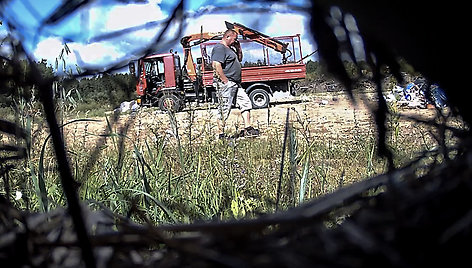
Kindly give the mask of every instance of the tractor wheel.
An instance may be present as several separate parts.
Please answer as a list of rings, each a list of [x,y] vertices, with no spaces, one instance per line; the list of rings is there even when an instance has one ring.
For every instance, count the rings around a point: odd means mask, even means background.
[[[183,101],[177,96],[173,94],[165,94],[159,98],[158,105],[160,109],[160,110],[165,111],[178,112],[182,110],[184,105],[183,106]]]
[[[259,89],[257,89],[253,90],[249,95],[249,97],[252,103],[252,105],[254,109],[265,108],[269,106],[269,104],[270,98],[268,93],[266,90],[257,88]]]

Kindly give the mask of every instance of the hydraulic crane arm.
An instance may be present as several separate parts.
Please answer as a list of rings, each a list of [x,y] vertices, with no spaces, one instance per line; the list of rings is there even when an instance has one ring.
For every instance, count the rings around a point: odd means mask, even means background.
[[[221,40],[223,36],[223,32],[213,32],[215,33],[209,32],[205,33],[201,32],[201,33],[184,36],[181,40],[181,42],[184,52],[184,63],[187,74],[192,81],[194,81],[196,77],[196,70],[193,59],[191,51],[191,47],[195,46],[210,40]]]
[[[209,32],[203,33],[204,32],[185,36],[181,39],[181,43],[184,49],[185,48],[189,48],[207,41],[212,40],[218,40],[222,39],[223,35],[223,32]]]
[[[236,23],[230,23],[225,20],[226,28],[234,30],[245,39],[249,39],[255,42],[259,43],[263,45],[271,48],[283,54],[285,54],[287,50],[288,43],[284,43],[280,41],[270,37],[264,34],[240,24]]]
[[[196,71],[193,60],[191,52],[191,47],[195,46],[210,40],[221,40],[223,36],[224,32],[205,32],[201,31],[201,33],[193,34],[185,36],[181,39],[181,43],[183,47],[184,51],[184,64],[188,75],[191,80],[194,81],[196,77]],[[286,59],[285,53],[289,51],[291,55],[291,52],[287,49],[288,43],[284,43],[278,40],[252,29],[240,24],[236,23],[232,23],[225,21],[227,29],[231,29],[235,31],[245,39],[248,39],[273,49],[276,51],[281,53],[283,57],[283,63]]]

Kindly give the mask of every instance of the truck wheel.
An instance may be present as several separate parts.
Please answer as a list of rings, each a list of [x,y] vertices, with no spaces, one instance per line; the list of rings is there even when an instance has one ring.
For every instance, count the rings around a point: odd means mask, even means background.
[[[158,105],[161,111],[168,111],[177,112],[182,110],[183,108],[183,104],[181,99],[175,95],[173,94],[165,94],[159,98]]]
[[[254,89],[249,95],[249,97],[252,103],[252,105],[254,109],[265,108],[269,106],[270,97],[269,96],[268,92],[262,89]]]

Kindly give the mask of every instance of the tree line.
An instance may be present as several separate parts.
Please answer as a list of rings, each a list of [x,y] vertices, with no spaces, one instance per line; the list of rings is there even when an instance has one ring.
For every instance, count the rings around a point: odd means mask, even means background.
[[[78,78],[73,76],[60,78],[57,82],[55,89],[56,98],[63,98],[66,96],[74,101],[76,110],[85,112],[87,111],[99,113],[112,110],[120,105],[123,101],[130,101],[137,98],[135,91],[136,78],[132,75],[128,73],[103,73],[91,76]],[[28,75],[30,67],[28,61],[24,60],[14,66],[0,62],[0,68],[2,72],[10,75],[10,79],[2,79],[0,82],[0,108],[10,107],[16,107],[21,101],[25,101],[37,100],[39,95],[35,88],[30,86],[25,80]],[[329,75],[324,64],[318,61],[309,60],[306,64],[306,78],[298,83],[304,86],[329,81],[333,81],[333,77]],[[54,68],[45,61],[36,62],[36,65],[45,78],[52,78],[55,74]],[[356,68],[353,63],[346,62],[345,66],[348,72],[355,76]],[[263,62],[246,62],[242,65],[246,67],[263,65]],[[408,66],[405,62],[402,69],[409,71]],[[19,76],[13,75],[16,73],[22,73],[25,75]]]
[[[75,102],[77,110],[92,110],[97,109],[102,110],[106,109],[111,110],[119,106],[121,102],[129,100],[135,99],[135,78],[131,75],[127,73],[104,73],[86,77],[60,77],[54,87],[56,99],[67,97]],[[0,108],[12,108],[16,110],[16,107],[22,103],[30,103],[30,105],[39,105],[39,93],[36,88],[26,81],[29,76],[31,68],[28,61],[24,60],[20,60],[16,65],[8,64],[2,60],[0,63],[0,71],[6,75],[5,79],[1,79],[0,86]],[[52,78],[55,74],[54,68],[45,61],[41,61],[35,63],[43,78]],[[15,75],[20,73],[23,75]]]

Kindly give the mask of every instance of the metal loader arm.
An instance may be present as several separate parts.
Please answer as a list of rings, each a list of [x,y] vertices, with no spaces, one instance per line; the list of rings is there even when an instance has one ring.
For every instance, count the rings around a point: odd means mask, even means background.
[[[183,47],[184,53],[184,65],[186,69],[188,77],[193,81],[195,80],[196,76],[196,71],[191,51],[191,47],[195,46],[210,40],[221,40],[223,36],[223,32],[205,32],[204,33],[202,29],[201,33],[193,34],[185,36],[181,39],[181,43]],[[238,23],[232,23],[225,21],[227,29],[231,29],[235,31],[245,39],[248,39],[273,49],[276,51],[281,53],[283,58],[283,62],[286,63],[286,58],[285,54],[288,50],[291,55],[291,51],[287,49],[289,43],[285,43]]]
[[[230,23],[225,20],[226,28],[234,30],[245,39],[249,39],[255,42],[259,43],[263,45],[271,48],[283,54],[287,52],[288,43],[284,43],[257,31],[240,24],[236,23]]]
[[[196,77],[196,71],[191,51],[192,47],[200,44],[210,40],[220,40],[223,36],[223,32],[207,32],[205,33],[201,32],[201,33],[184,36],[180,41],[182,45],[184,52],[184,64],[187,74],[192,81],[194,81]]]

